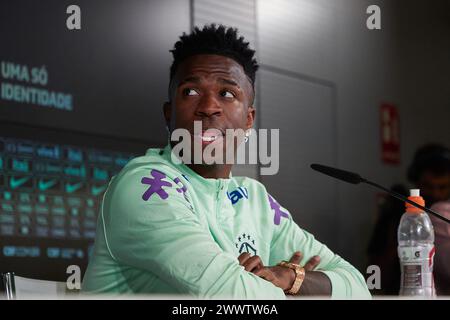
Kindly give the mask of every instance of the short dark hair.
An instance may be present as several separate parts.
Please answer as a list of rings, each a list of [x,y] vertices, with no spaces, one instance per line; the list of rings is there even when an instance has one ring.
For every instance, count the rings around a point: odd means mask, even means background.
[[[170,50],[173,56],[174,60],[170,68],[170,82],[174,76],[180,63],[190,56],[201,54],[213,54],[225,56],[231,58],[237,62],[242,66],[252,85],[254,88],[255,76],[256,72],[259,67],[254,57],[255,51],[249,47],[249,42],[246,42],[242,36],[238,37],[238,32],[237,28],[233,28],[222,25],[211,24],[205,26],[201,29],[197,27],[189,34],[184,33],[180,36],[180,40],[175,43],[174,49]]]
[[[415,153],[413,161],[411,165],[409,166],[407,176],[408,174],[408,180],[413,183],[417,183],[424,172],[429,171],[433,174],[438,176],[442,176],[450,173],[450,150],[444,146],[437,144],[426,144],[418,149]]]

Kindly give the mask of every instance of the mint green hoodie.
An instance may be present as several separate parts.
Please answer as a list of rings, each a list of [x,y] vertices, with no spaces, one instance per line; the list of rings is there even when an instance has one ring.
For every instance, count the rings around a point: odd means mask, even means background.
[[[146,155],[131,160],[117,176],[113,177],[105,193],[99,215],[94,250],[84,278],[82,288],[85,292],[115,294],[119,293],[166,294],[181,294],[201,298],[276,299],[285,299],[283,290],[245,270],[239,265],[237,257],[243,252],[259,255],[265,265],[273,266],[282,260],[288,260],[296,250],[304,254],[302,265],[316,254],[322,258],[317,270],[324,272],[332,282],[332,298],[370,298],[369,293],[362,275],[352,266],[298,226],[293,220],[287,209],[281,206],[258,181],[245,177],[231,177],[227,179],[205,179],[183,164],[176,164],[171,161],[171,149],[169,145],[162,149],[148,149]]]

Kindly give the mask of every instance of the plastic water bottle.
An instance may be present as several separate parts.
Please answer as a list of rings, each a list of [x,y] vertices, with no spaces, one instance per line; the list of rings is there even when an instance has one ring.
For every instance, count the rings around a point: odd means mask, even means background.
[[[398,230],[398,253],[400,261],[401,273],[400,296],[430,297],[434,297],[435,293],[433,275],[433,260],[435,251],[434,242],[434,230],[430,219],[426,212],[406,202],[406,211],[401,218]],[[420,195],[420,189],[411,189],[409,199],[425,207],[424,199]]]

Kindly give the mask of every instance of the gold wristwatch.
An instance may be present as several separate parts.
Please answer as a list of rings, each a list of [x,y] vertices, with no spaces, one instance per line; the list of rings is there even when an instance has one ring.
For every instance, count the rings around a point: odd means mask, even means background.
[[[282,261],[277,265],[289,268],[294,270],[296,275],[294,282],[292,286],[289,290],[285,290],[285,293],[288,294],[293,295],[297,294],[304,280],[305,276],[305,269],[299,265],[285,261]]]

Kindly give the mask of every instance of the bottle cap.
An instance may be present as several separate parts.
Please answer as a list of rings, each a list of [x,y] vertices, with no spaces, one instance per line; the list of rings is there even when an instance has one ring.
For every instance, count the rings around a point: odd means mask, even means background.
[[[420,189],[410,189],[410,197],[409,195],[408,199],[422,206],[425,206],[425,202],[423,198],[420,195]],[[411,213],[421,213],[424,211],[423,210],[412,205],[408,203],[405,203],[406,208],[406,212]]]

